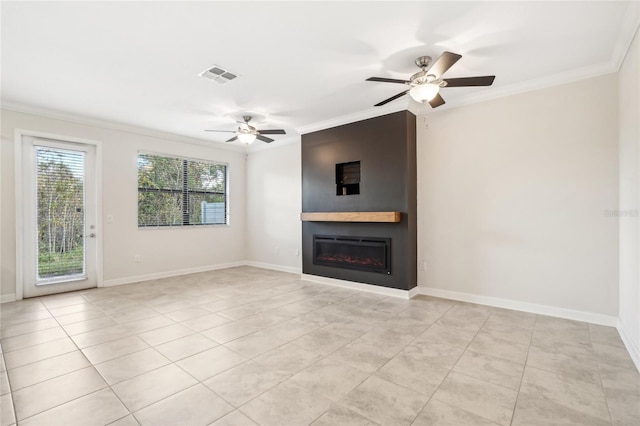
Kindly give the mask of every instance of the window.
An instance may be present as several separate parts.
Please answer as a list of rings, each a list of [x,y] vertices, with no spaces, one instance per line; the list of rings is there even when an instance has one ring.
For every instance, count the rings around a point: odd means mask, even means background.
[[[138,176],[138,227],[159,226],[177,226],[223,224],[227,224],[227,165],[218,163],[140,153],[137,158]]]

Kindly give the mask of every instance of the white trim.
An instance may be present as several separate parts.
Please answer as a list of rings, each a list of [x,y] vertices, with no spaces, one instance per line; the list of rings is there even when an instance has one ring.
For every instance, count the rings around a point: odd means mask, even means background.
[[[96,225],[103,225],[102,204],[102,142],[95,140],[51,133],[15,128],[14,133],[14,165],[15,171],[14,175],[15,187],[15,209],[16,217],[15,221],[16,243],[16,265],[15,300],[23,300],[23,238],[23,225],[22,168],[23,137],[31,137],[49,139],[66,142],[92,145],[95,149],[95,183]],[[100,238],[97,242],[96,251],[96,286],[100,287],[103,280],[103,245],[104,239]]]
[[[408,101],[394,103],[387,106],[371,108],[342,116],[298,127],[295,130],[301,135],[318,131],[338,126],[385,115],[408,109]]]
[[[79,115],[16,103],[2,101],[1,109],[53,119],[84,125],[124,132],[177,142],[181,142],[203,146],[216,149],[238,152],[246,152],[246,146],[236,146],[214,141],[189,137],[166,132],[119,123],[95,118],[91,118]]]
[[[145,155],[161,157],[183,160],[198,162],[206,163],[214,165],[221,165],[229,167],[230,162],[218,161],[209,159],[199,158],[177,154],[170,154],[166,152],[162,152],[149,150],[139,149],[137,151],[137,155]]]
[[[300,143],[302,138],[296,133],[292,134],[288,134],[287,137],[279,137],[275,142],[271,143],[264,143],[259,141],[256,143],[252,143],[248,148],[247,152],[249,154],[266,150],[270,150],[293,144]]]
[[[22,189],[23,185],[22,172],[22,144],[23,132],[14,128],[14,189],[15,193],[14,197],[15,221],[15,247],[16,251],[15,290],[15,300],[23,300],[23,216],[22,209],[23,211]]]
[[[414,287],[408,291],[408,298],[410,299],[420,294],[420,290],[418,286]]]
[[[419,293],[423,295],[484,305],[556,317],[585,322],[602,325],[615,327],[618,321],[617,317],[613,316],[552,306],[524,302],[508,299],[452,291],[422,286],[417,286]]]
[[[380,107],[374,107],[337,117],[297,127],[294,129],[301,135],[384,115],[400,111],[407,110],[417,115],[422,115],[477,103],[586,79],[618,71],[638,26],[638,20],[629,17],[625,21],[612,56],[609,61],[563,72],[502,87],[495,87],[490,90],[457,98],[455,104],[446,104],[435,110],[431,108],[422,109],[421,105],[411,100],[396,102]],[[93,118],[15,103],[3,102],[1,108],[11,111],[114,130],[174,141],[206,146],[210,148],[247,153],[290,144],[297,142],[297,137],[281,138],[278,144],[266,144],[247,146],[236,146],[213,141],[195,138]]]
[[[99,238],[96,248],[96,286],[101,287],[103,281],[104,265],[104,259],[103,255],[104,245],[104,237],[106,234],[106,223],[104,222],[103,211],[103,167],[102,163],[103,147],[100,141],[95,147],[95,185],[96,189],[95,193],[96,199],[96,225],[102,238]]]
[[[632,360],[639,371],[640,371],[640,350],[637,345],[627,332],[623,322],[620,318],[618,318],[616,327],[625,346],[630,355]]]
[[[634,36],[638,23],[633,24],[626,23],[623,31],[624,35],[619,38],[618,43],[621,47],[615,48],[622,50],[622,58],[620,53],[614,53],[614,57],[608,61],[559,73],[501,87],[497,86],[485,91],[457,98],[454,103],[446,104],[435,110],[429,107],[424,107],[418,103],[411,100],[404,102],[393,103],[388,106],[369,109],[296,128],[301,135],[350,123],[380,116],[403,110],[407,110],[418,116],[492,100],[578,81],[617,72]]]
[[[501,87],[493,87],[489,90],[478,92],[474,94],[466,95],[456,99],[454,103],[448,103],[440,107],[436,110],[428,108],[421,112],[416,113],[416,115],[427,115],[434,112],[438,112],[502,98],[542,89],[575,82],[617,72],[616,66],[611,62],[605,62],[593,65],[557,74],[534,79]]]
[[[301,279],[303,280],[317,283],[327,285],[361,291],[388,296],[397,297],[403,299],[410,299],[412,296],[410,291],[385,287],[381,286],[355,282],[307,274],[301,273]]]
[[[16,301],[16,295],[12,293],[10,294],[8,294],[0,295],[0,304],[2,304]]]
[[[251,261],[245,261],[243,265],[266,269],[284,272],[296,274],[301,274],[301,268],[292,267],[273,264],[261,262]]]
[[[447,104],[440,107],[437,111],[463,106],[568,83],[619,71],[627,52],[640,25],[640,3],[632,0],[628,7],[610,58],[608,61],[502,87],[496,87],[489,91],[461,97],[456,100],[455,105]],[[278,145],[261,144],[250,147],[244,146],[236,146],[204,139],[196,138],[94,118],[16,103],[3,101],[1,107],[6,110],[114,130],[123,131],[136,134],[231,151],[242,152],[258,151],[295,142],[297,138],[281,138]],[[380,107],[375,107],[345,115],[297,127],[295,130],[301,135],[392,113],[408,109],[416,115],[428,114],[433,111],[430,107],[422,111],[418,103],[409,99],[405,102],[396,102]]]
[[[611,55],[611,62],[614,64],[616,71],[619,71],[630,47],[636,32],[640,26],[640,3],[637,1],[631,1],[629,4],[625,13],[623,22]]]
[[[222,264],[204,266],[163,272],[144,275],[105,280],[101,287],[109,287],[140,282],[158,279],[178,276],[190,274],[210,271],[235,267],[243,266],[247,263],[243,261],[233,262]]]

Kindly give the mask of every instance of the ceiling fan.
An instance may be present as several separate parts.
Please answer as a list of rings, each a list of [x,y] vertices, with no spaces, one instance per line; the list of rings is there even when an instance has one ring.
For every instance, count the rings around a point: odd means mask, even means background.
[[[237,121],[240,125],[236,131],[222,130],[204,130],[210,132],[220,132],[235,133],[236,135],[224,142],[231,142],[238,140],[246,144],[252,143],[257,139],[270,144],[274,139],[262,135],[267,134],[286,134],[284,129],[258,130],[249,124],[252,118],[251,116],[243,116],[243,121]]]
[[[448,87],[491,86],[496,76],[483,76],[445,79],[441,76],[462,57],[461,55],[445,51],[433,64],[427,71],[432,58],[428,56],[421,56],[416,59],[415,64],[422,69],[411,76],[409,80],[404,80],[376,77],[370,77],[365,81],[372,81],[405,84],[412,87],[373,106],[382,106],[408,93],[416,101],[422,103],[429,103],[433,109],[446,103],[438,92],[441,88]]]

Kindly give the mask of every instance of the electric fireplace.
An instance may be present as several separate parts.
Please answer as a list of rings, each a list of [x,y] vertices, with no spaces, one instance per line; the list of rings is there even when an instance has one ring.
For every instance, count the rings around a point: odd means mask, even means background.
[[[313,235],[313,263],[317,265],[341,268],[353,269],[363,271],[387,274],[391,273],[390,264],[390,252],[391,238],[376,238],[347,236],[325,235]]]

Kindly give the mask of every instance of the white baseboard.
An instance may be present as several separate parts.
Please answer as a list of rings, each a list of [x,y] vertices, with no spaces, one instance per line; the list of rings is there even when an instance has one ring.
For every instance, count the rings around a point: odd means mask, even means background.
[[[553,306],[536,304],[508,299],[498,298],[467,293],[445,290],[422,286],[418,286],[419,294],[436,297],[460,301],[508,309],[550,316],[596,324],[615,327],[618,323],[617,317],[602,314],[563,308]]]
[[[0,304],[12,302],[16,301],[16,297],[15,294],[11,293],[12,294],[8,294],[0,295]]]
[[[418,286],[416,286],[408,291],[408,298],[410,299],[420,294],[420,291]]]
[[[631,357],[637,369],[640,371],[640,349],[637,344],[630,336],[625,327],[623,322],[618,317],[617,325],[617,329],[625,346]]]
[[[191,268],[169,271],[151,274],[107,280],[103,282],[101,287],[108,287],[134,283],[164,278],[172,277],[189,274],[229,268],[234,267],[243,266],[247,263],[243,261],[235,262],[215,265],[210,265],[202,267]]]
[[[414,296],[411,293],[415,288],[409,291],[405,290],[391,288],[380,286],[331,278],[301,273],[301,279],[307,281],[344,288],[362,291],[377,294],[396,297],[404,299],[409,299]]]
[[[301,274],[301,268],[290,267],[268,263],[251,261],[245,261],[243,265],[256,267],[266,269],[297,274]]]

